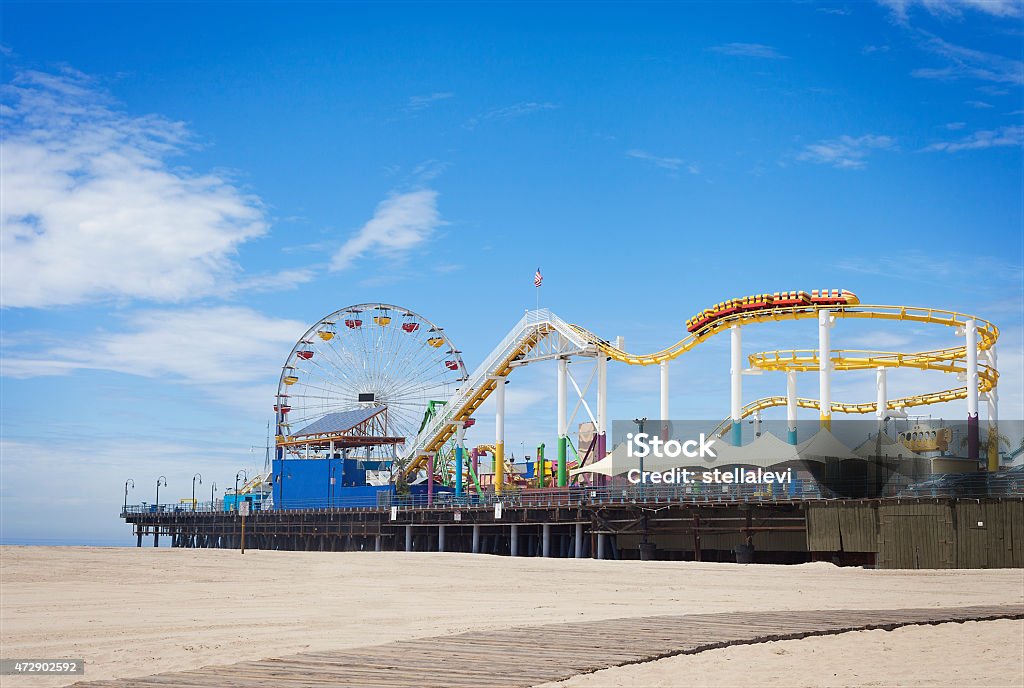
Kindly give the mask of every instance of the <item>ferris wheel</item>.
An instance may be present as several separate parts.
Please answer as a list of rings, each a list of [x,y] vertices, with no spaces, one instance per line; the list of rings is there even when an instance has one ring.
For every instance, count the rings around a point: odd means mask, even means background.
[[[275,402],[279,443],[333,414],[378,408],[385,408],[386,436],[412,439],[419,429],[431,401],[445,401],[468,376],[460,353],[440,327],[413,311],[390,304],[368,303],[346,307],[328,315],[309,328],[292,349],[282,369]]]

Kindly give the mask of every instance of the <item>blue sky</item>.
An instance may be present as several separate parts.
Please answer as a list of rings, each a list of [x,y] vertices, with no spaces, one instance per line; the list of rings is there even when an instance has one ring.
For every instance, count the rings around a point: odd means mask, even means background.
[[[2,532],[4,541],[127,542],[127,530],[116,518],[126,477],[136,480],[133,501],[152,500],[155,476],[167,475],[171,498],[188,497],[194,470],[225,488],[239,468],[259,465],[279,367],[304,328],[339,307],[368,301],[395,302],[444,325],[472,368],[534,302],[533,271],[544,269],[543,306],[608,338],[623,334],[630,350],[649,351],[679,339],[692,312],[725,298],[764,291],[841,287],[856,291],[865,302],[930,306],[974,313],[1000,325],[1001,415],[1021,419],[1023,42],[1021,2],[891,1],[879,3],[493,4],[4,3],[2,10],[3,91]],[[672,366],[672,415],[717,418],[728,413],[728,343],[712,341]],[[554,367],[522,369],[509,387],[509,444],[528,446],[554,438]],[[949,332],[842,322],[832,346],[915,351],[954,345]],[[612,417],[657,416],[657,370],[611,368]],[[745,332],[748,350],[816,346],[812,323]],[[898,373],[888,384],[893,396],[956,386],[940,374]],[[850,374],[836,381],[835,399],[873,400],[872,375]],[[781,376],[745,379],[744,398],[783,393]],[[931,414],[960,420],[963,405],[930,409]],[[800,393],[816,394],[817,380],[806,374]]]

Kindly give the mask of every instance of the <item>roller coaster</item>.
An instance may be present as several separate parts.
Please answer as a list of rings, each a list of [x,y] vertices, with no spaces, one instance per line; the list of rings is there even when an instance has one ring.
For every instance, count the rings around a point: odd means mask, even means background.
[[[298,421],[315,425],[356,408],[386,408],[395,422],[386,434],[395,438],[396,479],[407,480],[425,472],[432,481],[438,455],[454,453],[453,473],[462,477],[464,434],[483,402],[493,395],[497,398],[494,447],[495,491],[501,491],[506,463],[504,455],[505,382],[518,367],[543,360],[558,360],[558,486],[567,484],[566,360],[586,356],[597,362],[596,457],[606,454],[607,411],[606,364],[611,361],[633,366],[662,366],[662,415],[667,419],[667,365],[714,336],[731,333],[731,415],[715,431],[721,435],[731,431],[738,444],[741,419],[771,407],[786,406],[788,419],[795,423],[796,408],[817,409],[823,427],[829,427],[832,413],[885,415],[886,411],[967,399],[969,452],[978,453],[977,423],[979,394],[988,399],[990,423],[996,416],[997,369],[995,351],[1000,330],[991,322],[974,316],[936,308],[862,304],[854,293],[839,289],[758,294],[726,300],[686,320],[686,336],[658,352],[635,354],[579,325],[568,323],[547,309],[528,311],[471,374],[464,368],[460,353],[439,327],[408,310],[385,304],[365,304],[341,310],[315,324],[294,347],[282,371],[276,400],[278,457],[300,452],[296,437],[310,434],[294,427]],[[748,370],[785,372],[791,381],[796,372],[819,371],[819,398],[796,397],[795,382],[788,385],[786,396],[770,396],[743,404],[741,396],[742,355],[740,330],[749,325],[816,319],[819,327],[819,348],[756,352],[747,356]],[[853,319],[929,324],[953,328],[964,344],[922,352],[873,351],[831,348],[829,332],[836,320]],[[892,399],[885,398],[884,370],[895,368],[937,371],[963,376],[966,385]],[[874,402],[848,402],[831,400],[832,371],[878,370],[879,396]],[[356,346],[338,347],[344,332]],[[392,314],[403,320],[399,329],[392,324]]]

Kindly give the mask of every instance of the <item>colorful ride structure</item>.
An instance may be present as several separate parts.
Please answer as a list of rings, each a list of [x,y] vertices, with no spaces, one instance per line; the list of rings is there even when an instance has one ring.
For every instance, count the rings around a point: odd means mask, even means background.
[[[710,338],[728,331],[730,342],[730,413],[715,432],[730,436],[733,447],[742,445],[742,419],[772,407],[786,406],[789,443],[796,444],[797,408],[817,409],[821,427],[830,428],[833,413],[875,414],[880,421],[911,407],[965,399],[967,407],[967,456],[979,459],[979,399],[987,399],[990,435],[995,432],[998,415],[996,343],[1000,332],[991,322],[974,316],[935,308],[862,304],[856,294],[842,288],[757,294],[729,299],[701,311],[686,321],[686,336],[666,348],[647,354],[636,354],[546,310],[528,311],[471,374],[467,372],[458,350],[440,327],[410,310],[387,304],[361,304],[336,311],[311,327],[291,351],[282,369],[275,404],[278,459],[334,457],[341,446],[366,460],[389,460],[391,482],[425,485],[429,500],[436,485],[450,485],[458,497],[471,485],[481,490],[479,458],[486,454],[494,458],[489,481],[499,495],[507,486],[543,486],[550,466],[555,487],[567,486],[570,461],[569,425],[581,407],[593,425],[593,437],[577,454],[578,464],[607,456],[608,410],[608,362],[660,367],[660,419],[669,419],[669,364]],[[505,459],[506,387],[516,368],[544,361],[557,361],[557,454],[549,463],[540,447],[532,478],[527,479]],[[963,344],[921,352],[874,351],[832,348],[831,333],[837,322],[853,319],[934,325],[953,329]],[[741,330],[747,326],[808,319],[818,321],[818,348],[749,353],[744,367]],[[940,371],[960,376],[966,384],[936,391],[894,398],[888,396],[887,371],[894,368]],[[834,371],[875,370],[876,400],[861,402],[833,401],[831,384]],[[358,437],[331,427],[312,435],[309,429],[331,414],[356,409],[382,409],[381,426]],[[786,393],[742,403],[742,374],[768,371],[786,373]],[[484,400],[494,396],[494,442],[466,452],[465,432]],[[796,396],[798,372],[818,372],[818,398]],[[580,359],[594,361],[590,379],[582,386],[570,372],[569,362]],[[998,469],[998,454],[990,443],[987,456],[989,471]],[[586,400],[590,386],[596,385],[596,410]],[[570,417],[568,406],[570,386],[578,399]]]

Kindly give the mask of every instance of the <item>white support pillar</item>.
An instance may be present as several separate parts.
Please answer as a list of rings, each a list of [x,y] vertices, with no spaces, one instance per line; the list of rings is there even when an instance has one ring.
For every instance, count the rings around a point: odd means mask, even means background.
[[[518,556],[518,539],[519,541],[518,524],[512,523],[510,529],[510,555],[514,557]]]
[[[407,525],[405,528],[405,551],[408,552],[412,551],[413,545],[413,530],[411,525]]]
[[[480,552],[480,525],[473,525],[472,530],[472,553],[476,554]]]
[[[662,402],[658,411],[658,418],[662,419],[662,439],[669,439],[669,361],[665,360],[657,364],[662,376]]]
[[[968,458],[979,459],[979,422],[978,418],[979,408],[978,373],[977,322],[973,319],[969,319],[965,324],[966,368],[968,428]]]
[[[375,536],[375,552],[382,552],[382,535],[379,534]]]
[[[575,523],[574,543],[575,547],[574,555],[576,559],[582,558],[584,549],[583,542],[584,528],[582,523]]]
[[[607,454],[608,405],[607,388],[607,357],[600,351],[597,360],[597,375],[598,379],[597,398],[596,452],[595,461],[602,460]],[[597,484],[602,486],[606,484],[606,476],[596,476]]]
[[[605,548],[606,534],[599,534],[596,536],[597,540],[597,549],[596,558],[600,560],[605,559]]]
[[[731,338],[730,381],[730,416],[732,424],[732,444],[739,447],[742,443],[742,345],[741,330],[739,325],[733,325],[730,329]]]
[[[821,427],[831,429],[831,373],[832,369],[831,356],[830,330],[832,326],[832,319],[831,312],[827,310],[818,310],[819,351],[819,415]]]
[[[876,368],[876,409],[875,413],[877,418],[879,432],[881,432],[884,426],[884,422],[887,412],[888,397],[887,392],[887,374],[885,366]]]
[[[546,523],[542,525],[542,556],[546,558],[551,557],[551,524]]]
[[[998,438],[998,394],[997,387],[993,387],[986,395],[987,404],[988,436],[992,438]],[[998,439],[996,439],[994,444],[990,444],[988,448],[988,471],[997,471],[999,467],[999,450]],[[988,367],[994,371],[998,371],[996,349],[994,343],[986,353],[986,360]]]
[[[438,526],[438,552],[445,552],[445,543],[446,527],[443,523]]]
[[[567,483],[567,443],[568,439],[567,400],[567,380],[568,372],[567,368],[568,362],[565,358],[559,358],[558,362],[557,385],[557,429],[558,433],[557,454],[557,478],[556,483],[558,487],[565,487]]]
[[[786,371],[787,385],[787,392],[786,396],[787,400],[786,408],[787,418],[787,440],[790,444],[797,445],[797,371],[793,370]]]

